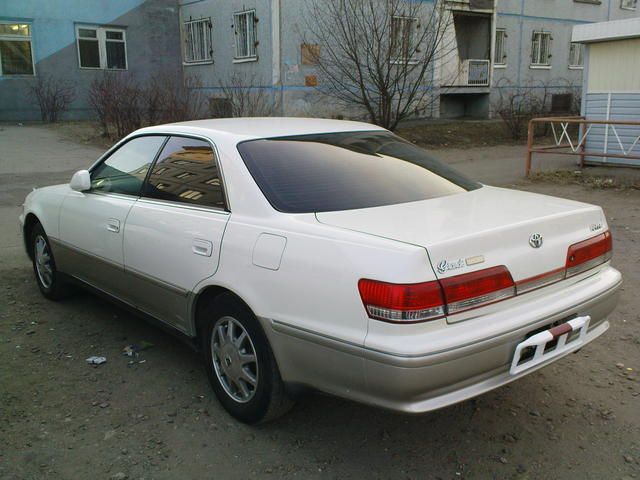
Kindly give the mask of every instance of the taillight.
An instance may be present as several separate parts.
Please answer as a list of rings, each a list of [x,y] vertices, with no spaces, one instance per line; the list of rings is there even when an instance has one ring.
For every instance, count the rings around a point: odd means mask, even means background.
[[[569,277],[588,270],[609,260],[612,255],[612,234],[608,231],[604,233],[583,241],[570,246],[568,250],[566,262],[566,276]]]
[[[390,322],[400,322],[405,323],[418,322],[436,319],[444,316],[444,304],[440,284],[436,281],[414,284],[394,284],[366,279],[361,279],[358,284],[360,294],[369,317]]]
[[[405,323],[432,320],[443,317],[446,313],[452,314],[486,305],[515,295],[515,286],[507,267],[500,266],[439,280],[415,284],[394,284],[361,278],[358,285],[361,297],[369,317],[385,321]]]
[[[414,284],[394,284],[365,279],[360,280],[358,285],[361,297],[370,318],[394,322],[407,323],[431,320],[487,305],[549,285],[593,268],[610,260],[612,253],[612,234],[608,231],[599,235],[572,245],[568,249],[565,267],[515,282],[506,266],[498,266],[429,282]]]
[[[515,296],[515,285],[510,273],[504,265],[446,278],[440,280],[443,290],[448,314],[453,314],[492,303]]]

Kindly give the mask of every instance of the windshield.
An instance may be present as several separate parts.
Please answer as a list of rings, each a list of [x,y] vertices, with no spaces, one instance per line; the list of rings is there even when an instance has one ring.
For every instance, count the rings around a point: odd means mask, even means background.
[[[432,157],[424,150],[389,132],[352,132],[306,135],[253,140],[238,144],[238,149],[248,169],[267,199],[275,209],[287,213],[309,213],[357,209],[411,202],[460,193],[479,188],[480,184],[467,179],[456,171]]]

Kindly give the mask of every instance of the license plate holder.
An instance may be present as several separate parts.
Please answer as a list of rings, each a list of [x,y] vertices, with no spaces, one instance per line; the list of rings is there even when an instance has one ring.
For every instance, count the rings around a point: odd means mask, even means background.
[[[591,317],[586,315],[574,318],[556,326],[538,333],[526,339],[517,345],[515,351],[510,369],[510,374],[515,375],[532,368],[553,358],[559,356],[568,351],[579,348],[582,343],[584,345]],[[534,351],[533,355],[526,355],[532,348]],[[552,344],[551,347],[547,349],[548,344]],[[575,336],[572,332],[576,332]]]

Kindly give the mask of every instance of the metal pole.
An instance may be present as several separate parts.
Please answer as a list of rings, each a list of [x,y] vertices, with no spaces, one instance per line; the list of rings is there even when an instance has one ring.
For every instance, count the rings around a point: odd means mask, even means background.
[[[526,177],[529,177],[531,169],[532,161],[532,153],[533,139],[534,127],[533,120],[530,120],[528,124],[528,133],[527,148],[526,169],[525,167],[526,173]]]

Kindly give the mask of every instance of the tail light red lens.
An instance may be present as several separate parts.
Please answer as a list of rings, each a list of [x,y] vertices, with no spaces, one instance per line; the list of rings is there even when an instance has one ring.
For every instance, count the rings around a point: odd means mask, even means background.
[[[448,314],[453,314],[492,303],[515,296],[515,285],[510,273],[504,265],[456,276],[440,280],[443,290]]]
[[[361,297],[370,318],[392,322],[405,323],[428,321],[487,305],[552,284],[593,268],[608,261],[612,255],[612,234],[608,231],[599,235],[572,245],[568,249],[565,267],[519,281],[516,286],[508,269],[503,265],[429,282],[414,284],[394,284],[365,279],[360,280],[358,285]]]
[[[452,314],[489,304],[515,295],[515,285],[509,272],[504,265],[436,281],[414,284],[394,284],[365,279],[359,281],[359,291],[369,317],[385,321],[406,323],[433,320],[445,316],[445,312]]]
[[[566,276],[569,277],[588,270],[609,260],[612,255],[612,234],[608,231],[604,233],[583,241],[570,246],[568,250],[566,262]]]
[[[417,322],[436,319],[444,316],[444,304],[440,284],[436,281],[414,284],[394,284],[365,279],[360,279],[358,286],[362,300],[368,313],[369,317],[392,322]]]

